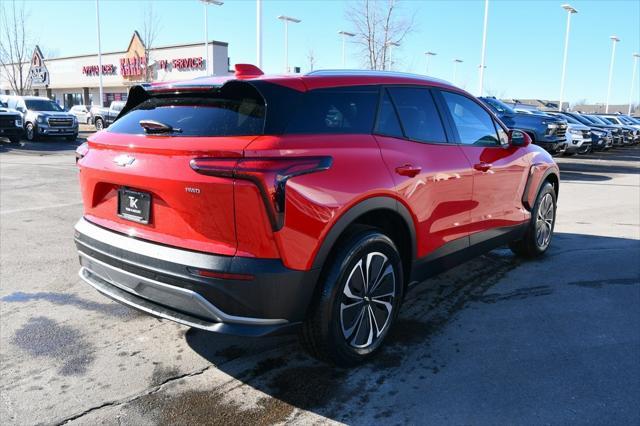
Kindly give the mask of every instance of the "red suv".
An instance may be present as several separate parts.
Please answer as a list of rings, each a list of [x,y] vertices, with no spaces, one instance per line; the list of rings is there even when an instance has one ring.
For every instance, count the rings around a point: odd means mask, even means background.
[[[250,336],[299,331],[303,345],[316,357],[340,365],[351,365],[368,358],[380,347],[395,320],[407,288],[444,269],[507,243],[516,254],[532,257],[546,252],[553,233],[560,172],[551,157],[519,130],[510,131],[476,98],[446,82],[400,73],[357,71],[319,71],[305,75],[265,76],[254,66],[240,65],[235,76],[133,87],[122,112],[112,126],[90,137],[76,152],[85,213],[74,229],[81,264],[80,277],[108,297],[148,313],[204,330]]]

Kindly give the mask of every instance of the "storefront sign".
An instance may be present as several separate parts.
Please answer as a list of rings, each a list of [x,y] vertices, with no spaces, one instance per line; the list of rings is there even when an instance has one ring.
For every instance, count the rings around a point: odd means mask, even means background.
[[[97,65],[82,66],[82,73],[87,76],[98,76],[99,70],[99,66]],[[102,75],[111,75],[116,73],[116,66],[112,64],[102,64]]]
[[[32,87],[45,87],[49,85],[49,73],[44,63],[44,59],[41,51],[36,44],[32,58],[28,76]]]
[[[146,67],[146,58],[144,57],[132,56],[134,57],[126,57],[120,59],[120,70],[122,76],[127,77],[142,76]]]
[[[204,59],[201,57],[193,57],[191,58],[178,58],[170,60],[161,60],[157,61],[158,68],[164,70],[169,71],[174,68],[178,70],[192,70],[203,69],[204,65]]]

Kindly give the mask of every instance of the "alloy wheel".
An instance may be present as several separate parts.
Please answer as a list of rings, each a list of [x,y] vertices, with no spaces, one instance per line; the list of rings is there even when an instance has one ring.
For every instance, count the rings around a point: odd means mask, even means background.
[[[538,209],[536,221],[536,244],[540,250],[546,249],[550,242],[555,218],[555,212],[552,194],[547,193],[543,196]]]
[[[387,257],[379,252],[371,252],[357,262],[350,272],[344,286],[340,308],[340,321],[343,337],[352,348],[362,349],[374,346],[387,332],[393,313],[394,300],[396,293],[396,273],[393,266]]]
[[[32,126],[31,124],[26,127],[26,134],[27,140],[32,141],[34,140],[34,130],[35,132],[33,125]]]

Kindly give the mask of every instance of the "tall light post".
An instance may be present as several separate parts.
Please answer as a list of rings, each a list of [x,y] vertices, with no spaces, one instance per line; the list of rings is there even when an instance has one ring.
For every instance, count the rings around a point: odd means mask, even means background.
[[[615,53],[616,45],[620,40],[617,36],[613,35],[609,37],[612,41],[612,52],[609,71],[608,85],[606,102],[605,109],[605,113],[608,113],[610,97],[613,70],[615,57]]]
[[[102,107],[103,105],[103,89],[102,68],[101,45],[100,27],[99,6],[99,0],[96,0],[96,13],[97,35],[98,50],[99,84],[99,101],[98,105]]]
[[[342,36],[342,68],[345,69],[346,67],[346,37],[354,37],[355,35],[356,34],[345,31],[338,31],[338,34]]]
[[[458,64],[462,63],[464,61],[461,59],[457,59],[457,58],[453,60],[454,64],[453,82],[454,86],[456,84],[457,76],[457,72]]]
[[[437,53],[430,51],[429,51],[424,52],[424,53],[426,57],[425,74],[428,75],[429,69],[429,67],[430,57],[438,55],[437,54]]]
[[[632,103],[633,99],[635,82],[636,78],[636,73],[638,60],[640,57],[640,53],[635,53],[632,55],[633,59],[633,67],[631,85],[629,100],[629,103],[627,115],[631,115]]]
[[[479,97],[483,95],[484,72],[485,66],[486,43],[488,20],[488,14],[489,0],[485,0],[484,20],[483,27],[482,47],[481,52],[481,61],[479,75],[479,91],[478,89]]]
[[[204,45],[205,49],[205,55],[206,75],[211,75],[210,68],[210,62],[208,38],[208,5],[214,5],[221,6],[225,3],[223,1],[215,0],[200,0],[204,5],[204,25],[205,41]]]
[[[261,69],[262,67],[262,0],[256,0],[256,66]]]
[[[564,98],[564,89],[566,70],[566,64],[567,60],[569,37],[570,31],[571,15],[578,13],[577,10],[568,4],[563,4],[561,7],[567,11],[567,18],[565,38],[563,59],[561,79],[560,92],[560,97],[558,109],[561,112]]]
[[[395,47],[399,47],[400,45],[399,43],[391,41],[389,41],[384,45],[387,47],[388,53],[389,67],[389,71],[391,71],[393,67],[392,54],[392,49],[395,45]]]
[[[283,15],[281,15],[276,18],[284,22],[285,29],[285,33],[284,45],[285,49],[284,54],[284,64],[285,68],[284,72],[287,73],[289,72],[288,55],[288,22],[296,23],[300,23],[302,21],[296,18],[290,17]]]

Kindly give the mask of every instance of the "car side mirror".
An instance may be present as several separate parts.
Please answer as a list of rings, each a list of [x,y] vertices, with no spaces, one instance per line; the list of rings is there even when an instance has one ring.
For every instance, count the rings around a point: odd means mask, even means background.
[[[22,107],[17,107],[16,110],[22,113],[26,113],[26,109]]]
[[[509,131],[509,145],[517,147],[525,147],[532,143],[531,137],[526,133],[520,130],[517,129]]]

